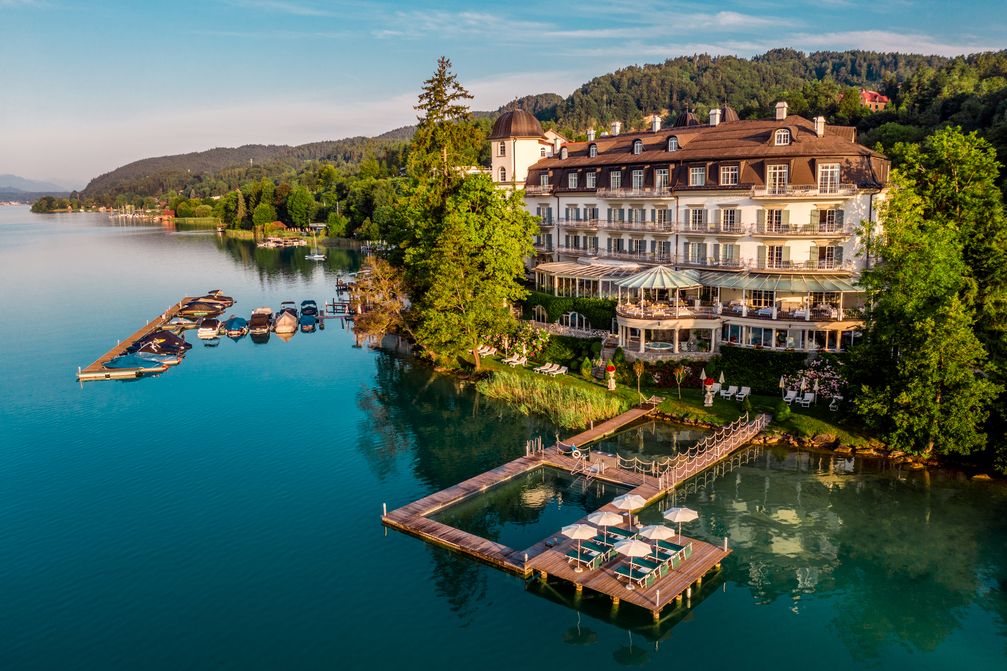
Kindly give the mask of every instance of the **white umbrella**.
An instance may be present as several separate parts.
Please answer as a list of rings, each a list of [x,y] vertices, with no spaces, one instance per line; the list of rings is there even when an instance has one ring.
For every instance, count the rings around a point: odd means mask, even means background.
[[[785,389],[786,385],[785,377],[781,375],[781,377],[779,383],[779,387],[781,391]]]
[[[701,389],[703,385],[707,376],[706,374],[705,367],[701,369],[700,379]]]
[[[650,554],[651,550],[649,544],[633,539],[628,539],[615,544],[614,547],[615,551],[630,558],[630,581],[627,589],[635,589],[632,576],[634,565],[632,561],[634,557],[644,557]]]
[[[802,393],[806,390],[807,383],[807,380],[803,377],[801,378],[800,389]]]
[[[600,526],[607,538],[607,527],[617,525],[622,522],[622,518],[619,514],[609,511],[598,511],[588,515],[587,520],[593,524]]]
[[[681,538],[681,523],[688,522],[698,519],[698,513],[694,510],[683,507],[671,507],[663,515],[665,519],[674,523],[678,523],[678,534]]]
[[[638,509],[643,508],[646,504],[646,500],[642,497],[636,494],[625,494],[612,499],[612,504],[622,510],[626,510],[630,512],[630,526],[632,529],[633,523],[632,511]]]
[[[819,380],[816,378],[814,381],[813,386],[813,390],[815,397],[814,396],[816,404],[817,402],[817,397],[819,390]]]
[[[638,531],[639,535],[650,540],[666,540],[675,536],[675,530],[664,525],[648,525],[643,527]],[[655,546],[654,551],[655,558],[659,557]]]
[[[725,382],[725,378],[724,373],[722,370],[719,377],[719,382],[722,386]]]
[[[581,552],[581,540],[584,539],[594,538],[597,533],[597,529],[588,525],[578,523],[563,527],[560,532],[566,537],[578,540],[578,557]],[[574,572],[582,572],[583,570],[579,562]]]

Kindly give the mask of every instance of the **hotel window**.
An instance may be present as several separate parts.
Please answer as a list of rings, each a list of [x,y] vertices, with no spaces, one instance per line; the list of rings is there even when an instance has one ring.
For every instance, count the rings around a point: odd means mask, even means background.
[[[767,209],[765,212],[765,232],[783,232],[785,228],[784,221],[784,211],[780,209]]]
[[[560,160],[564,160],[568,158],[568,151],[567,147],[562,147],[560,151]]]
[[[817,222],[815,221],[816,217],[812,217],[812,224],[817,223],[819,232],[840,232],[843,226],[844,216],[843,210],[837,209],[828,209],[817,211]]]
[[[670,136],[667,141],[667,151],[671,152],[679,150],[678,138],[675,136]]]
[[[506,170],[504,167],[500,167],[498,173],[500,183],[501,182],[505,182],[507,181],[506,176]]]
[[[785,194],[787,190],[788,180],[788,165],[769,165],[767,168],[767,187],[769,195],[776,195]]]
[[[536,215],[539,216],[544,224],[552,224],[552,206],[540,206],[542,205],[536,207]]]
[[[669,184],[669,170],[666,168],[655,169],[655,187],[660,189],[663,188],[667,188]]]
[[[632,152],[634,155],[638,155],[642,153],[643,149],[643,144],[642,140],[636,139],[638,140],[634,140],[632,147]]]
[[[665,209],[654,209],[654,219],[655,223],[660,224],[666,224],[670,222],[670,214],[669,210]]]
[[[646,223],[646,212],[644,208],[629,208],[629,221],[632,223]]]
[[[785,252],[785,247],[781,245],[771,245],[766,248],[767,253],[766,258],[766,268],[785,268],[788,264],[787,254]]]
[[[539,185],[542,187],[549,187],[549,176],[546,174],[541,174],[539,177]]]
[[[540,147],[540,157],[546,157],[547,155],[547,151],[545,147]]]
[[[596,221],[598,218],[598,207],[588,206],[583,209],[584,214],[584,218],[591,221]]]
[[[782,146],[791,144],[791,135],[789,129],[780,129],[775,132],[774,139],[774,144],[777,146]]]
[[[721,211],[721,230],[724,232],[736,232],[740,231],[740,211],[737,209],[725,209]]]
[[[610,183],[609,187],[613,190],[621,188],[621,171],[611,171],[610,174]]]
[[[572,189],[576,189],[578,186],[578,173],[568,173],[568,188]]]
[[[818,179],[820,192],[831,194],[839,192],[840,167],[839,164],[823,164],[819,166],[819,172]]]
[[[749,292],[750,300],[750,306],[755,308],[770,307],[773,305],[775,297],[773,291],[761,290],[752,290]]]
[[[575,206],[567,206],[565,212],[567,221],[578,221],[581,219],[579,207]]]
[[[739,166],[721,166],[720,171],[720,186],[737,186],[739,183]]]
[[[634,191],[638,191],[642,189],[644,184],[644,171],[641,169],[637,169],[632,171],[632,187]]]
[[[818,268],[830,269],[841,268],[843,259],[843,248],[839,246],[818,247]]]
[[[585,174],[586,180],[586,187],[590,189],[596,188],[596,181],[597,175],[593,172],[589,172]]]
[[[593,158],[597,156],[598,151],[597,150],[597,146],[596,144],[592,144],[590,145],[589,146],[589,157]]]
[[[706,227],[706,209],[696,208],[689,210],[689,231],[705,231]]]
[[[502,157],[506,156],[506,142],[501,140],[498,144],[498,157]]]
[[[689,173],[689,186],[705,186],[706,168],[705,166],[699,166],[697,167],[691,167]]]

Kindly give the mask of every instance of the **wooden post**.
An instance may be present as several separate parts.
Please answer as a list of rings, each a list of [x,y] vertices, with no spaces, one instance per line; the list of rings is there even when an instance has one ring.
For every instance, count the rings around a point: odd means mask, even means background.
[[[540,571],[539,576],[539,577],[542,582],[546,582],[548,577],[548,573],[544,571]]]
[[[579,594],[583,591],[583,585],[579,583],[575,583],[576,592]]]
[[[612,596],[612,603],[613,607],[617,607],[618,606],[620,602],[620,598],[617,596]]]
[[[686,591],[686,598],[690,599],[691,601],[692,588],[693,587],[689,586]]]
[[[728,539],[725,535],[724,539],[723,548],[725,552],[727,551],[728,547]]]
[[[384,501],[382,505],[383,509],[383,516],[387,516],[387,503],[385,502]]]

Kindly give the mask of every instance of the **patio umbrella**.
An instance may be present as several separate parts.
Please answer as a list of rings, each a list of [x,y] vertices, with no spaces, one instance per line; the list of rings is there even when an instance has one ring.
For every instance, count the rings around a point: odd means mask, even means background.
[[[725,378],[724,373],[722,370],[719,377],[719,382],[722,386],[725,382]]]
[[[803,377],[802,376],[800,386],[800,390],[802,393],[806,390],[807,384],[807,380]]]
[[[630,518],[629,522],[632,529],[633,523],[632,511],[638,509],[642,508],[646,505],[646,501],[640,496],[636,494],[625,494],[612,499],[612,504],[622,510],[627,510],[630,514]]]
[[[779,383],[779,387],[781,390],[781,392],[785,389],[786,385],[785,376],[781,376]]]
[[[603,533],[607,538],[607,527],[617,525],[622,522],[622,518],[619,514],[609,511],[598,511],[588,515],[587,520],[593,524],[602,527]]]
[[[581,540],[584,539],[594,538],[598,530],[588,525],[578,523],[566,526],[561,529],[561,533],[566,537],[578,540],[578,555],[580,555],[581,549]],[[579,573],[583,571],[582,567],[578,564],[574,571]]]
[[[706,374],[705,367],[701,368],[700,380],[701,388],[707,376]]]
[[[666,540],[675,536],[675,530],[664,525],[648,525],[643,527],[639,531],[639,535],[650,540]],[[654,552],[655,558],[659,557],[656,546]]]
[[[644,557],[650,554],[651,550],[650,545],[644,542],[634,539],[630,539],[621,541],[613,546],[615,551],[630,558],[630,574],[632,575],[634,566],[633,562],[633,558],[638,557]],[[626,589],[635,589],[632,577]]]
[[[694,510],[683,507],[671,507],[663,515],[665,519],[674,523],[678,523],[678,534],[681,538],[681,523],[688,522],[698,519],[698,513]]]
[[[814,399],[817,404],[817,397],[819,390],[819,381],[816,377],[813,384]]]

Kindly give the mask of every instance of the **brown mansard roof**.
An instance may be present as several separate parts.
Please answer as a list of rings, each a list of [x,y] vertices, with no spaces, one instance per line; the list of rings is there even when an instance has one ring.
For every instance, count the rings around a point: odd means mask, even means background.
[[[517,137],[527,137],[546,138],[540,122],[530,113],[520,109],[516,109],[505,113],[498,117],[494,124],[488,139],[492,140]]]
[[[806,156],[858,156],[867,159],[885,159],[882,155],[853,141],[855,129],[851,127],[826,126],[824,137],[818,137],[812,121],[796,115],[791,115],[782,120],[752,120],[724,122],[714,127],[708,125],[666,128],[656,132],[637,132],[596,139],[597,157],[591,158],[587,150],[592,142],[567,143],[568,159],[562,159],[558,156],[544,158],[530,167],[531,171],[540,172],[544,170],[613,166],[647,163],[684,163],[717,160],[744,160]],[[789,145],[775,146],[773,142],[775,130],[790,129],[791,141]],[[666,151],[669,136],[678,137],[679,149],[672,152]],[[644,142],[643,152],[637,156],[632,153],[633,142],[638,139]]]

